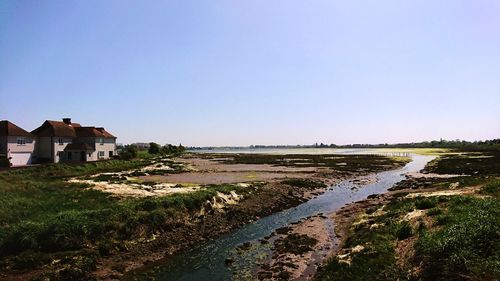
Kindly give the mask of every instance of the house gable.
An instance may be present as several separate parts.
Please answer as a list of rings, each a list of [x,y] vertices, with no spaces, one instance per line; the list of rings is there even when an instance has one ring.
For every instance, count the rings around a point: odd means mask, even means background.
[[[50,136],[51,137],[68,137],[72,138],[76,137],[75,127],[79,127],[80,125],[76,123],[67,124],[63,122],[47,120],[41,126],[31,132],[40,137]]]
[[[11,122],[6,120],[2,120],[1,122],[0,120],[0,137],[11,136],[31,137],[30,138],[34,137],[32,134],[16,125]]]

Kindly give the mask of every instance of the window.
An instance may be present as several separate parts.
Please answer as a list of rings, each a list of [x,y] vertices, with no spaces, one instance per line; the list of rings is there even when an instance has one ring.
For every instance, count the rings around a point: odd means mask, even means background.
[[[67,158],[68,160],[72,160],[72,152],[67,152]]]
[[[20,145],[25,145],[26,143],[26,139],[23,137],[18,137],[17,140],[17,144]]]
[[[98,155],[100,158],[103,157],[104,157],[105,153],[104,151],[100,151],[99,150]]]
[[[99,138],[99,141],[100,145],[104,145],[104,138]]]
[[[111,158],[113,155],[113,151],[109,151],[109,157]]]
[[[63,138],[59,138],[58,141],[59,145],[63,145],[64,143],[64,139]]]

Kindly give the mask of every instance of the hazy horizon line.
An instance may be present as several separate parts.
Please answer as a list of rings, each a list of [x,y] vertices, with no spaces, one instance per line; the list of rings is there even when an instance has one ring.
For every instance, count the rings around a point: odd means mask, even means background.
[[[344,144],[328,143],[324,143],[320,142],[309,144],[261,144],[239,145],[185,145],[186,147],[203,148],[250,148],[254,147],[257,148],[264,147],[262,148],[285,147],[294,147],[317,148],[331,148],[331,144],[332,145],[340,147],[345,146],[381,146],[386,145],[391,146],[400,145],[421,144],[435,142],[460,142],[473,143],[500,140],[500,136],[499,138],[487,139],[483,139],[469,140],[461,139],[447,140],[449,139],[415,141],[411,142],[404,142],[382,143],[350,143]],[[154,141],[142,141],[144,142],[120,143],[116,143],[119,145],[146,144],[153,143],[151,142],[162,144]],[[165,143],[164,145],[172,144],[173,145],[182,145],[182,143],[177,144],[171,143]]]

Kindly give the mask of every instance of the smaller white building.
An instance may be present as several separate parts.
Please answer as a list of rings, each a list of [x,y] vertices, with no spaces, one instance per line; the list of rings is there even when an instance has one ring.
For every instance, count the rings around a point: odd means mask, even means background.
[[[35,160],[34,153],[35,144],[36,144],[35,136],[21,128],[10,122],[6,120],[2,120],[4,121],[0,121],[0,156],[4,156],[8,158],[10,162],[13,166],[17,166],[30,165]]]

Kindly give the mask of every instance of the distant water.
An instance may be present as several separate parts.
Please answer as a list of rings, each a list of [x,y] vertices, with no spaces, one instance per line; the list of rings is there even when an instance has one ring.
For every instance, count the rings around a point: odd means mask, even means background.
[[[282,155],[289,154],[357,154],[380,154],[387,155],[385,154],[404,153],[408,152],[404,149],[400,149],[372,148],[353,148],[349,149],[341,148],[227,148],[225,149],[215,149],[193,150],[189,152],[198,153],[227,153],[268,154]]]

